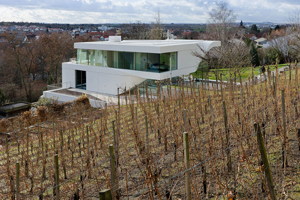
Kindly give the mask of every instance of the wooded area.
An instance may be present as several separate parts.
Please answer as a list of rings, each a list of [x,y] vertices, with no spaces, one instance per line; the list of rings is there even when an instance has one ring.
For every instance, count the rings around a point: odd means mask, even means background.
[[[37,101],[43,90],[47,84],[61,83],[61,70],[62,62],[65,62],[76,55],[76,49],[74,49],[74,42],[89,41],[90,39],[87,35],[72,39],[71,35],[67,33],[51,33],[53,34],[44,33],[32,38],[28,37],[24,34],[15,32],[6,32],[1,35],[3,41],[0,45],[0,88],[3,92],[7,100],[12,101],[19,101],[21,100],[30,102]]]

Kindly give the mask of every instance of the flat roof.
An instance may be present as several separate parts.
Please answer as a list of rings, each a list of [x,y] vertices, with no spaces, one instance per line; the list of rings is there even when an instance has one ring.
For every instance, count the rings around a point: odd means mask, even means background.
[[[168,40],[124,40],[120,42],[107,41],[85,42],[75,43],[74,46],[75,49],[84,49],[97,50],[120,51],[134,52],[157,53],[163,53],[179,51],[191,50],[195,50],[199,44],[201,47],[202,45],[209,46],[213,43],[218,43],[212,46],[220,46],[220,42],[218,41],[193,40],[178,40],[170,39]]]
[[[253,41],[260,42],[267,41],[267,39],[265,38],[260,38]]]
[[[1,108],[5,111],[7,110],[21,108],[25,106],[30,106],[30,103],[16,103],[14,104],[6,105]]]

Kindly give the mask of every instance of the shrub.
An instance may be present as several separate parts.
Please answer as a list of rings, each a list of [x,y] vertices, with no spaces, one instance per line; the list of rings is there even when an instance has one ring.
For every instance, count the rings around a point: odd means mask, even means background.
[[[37,107],[44,106],[49,106],[55,103],[57,103],[57,98],[51,97],[53,98],[40,97],[38,101],[34,104],[34,107],[39,108]]]
[[[24,124],[31,125],[33,121],[33,116],[31,111],[27,111],[21,114],[21,116],[22,120],[26,123]]]
[[[6,132],[8,127],[8,120],[7,119],[3,119],[1,120],[0,121],[0,132]]]
[[[64,110],[65,105],[63,104],[59,104],[56,102],[54,103],[50,106],[51,111],[54,113],[58,113],[58,114],[63,112]]]
[[[78,106],[82,106],[86,108],[86,109],[90,108],[90,104],[89,99],[87,96],[82,96],[80,97],[74,101],[75,105]]]
[[[283,62],[284,60],[283,55],[278,48],[268,47],[270,48],[265,49],[265,57],[266,63],[271,64],[275,64],[275,63],[279,64]]]
[[[47,120],[47,107],[45,106],[41,106],[39,107],[38,107],[36,112],[37,114],[37,118],[38,116],[39,121],[43,122],[43,121]]]

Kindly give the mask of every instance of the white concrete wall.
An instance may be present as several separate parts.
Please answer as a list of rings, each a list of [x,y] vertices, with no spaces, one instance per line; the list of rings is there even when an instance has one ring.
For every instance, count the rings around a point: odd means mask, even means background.
[[[99,91],[101,82],[101,80],[99,76],[99,73],[96,73],[91,71],[87,71],[86,74],[86,82],[87,80],[86,84],[87,88],[85,89],[89,90],[94,91]]]
[[[75,88],[75,83],[76,85],[75,80],[76,82],[75,77],[75,71],[74,69],[66,68],[62,67],[62,83],[66,83],[67,82],[69,83],[69,87],[71,87]],[[64,64],[65,63],[61,64],[64,65]]]
[[[116,69],[115,68],[103,67],[83,65],[68,63],[63,63],[62,68],[64,73],[62,82],[71,82],[71,87],[75,87],[75,70],[79,70],[86,71],[86,78],[87,82],[86,84],[87,90],[97,92],[117,95],[117,88],[131,88],[138,84],[142,82],[146,79],[133,74],[127,73],[125,72],[131,71],[135,72],[132,70]]]
[[[188,50],[184,51],[179,51],[178,54],[178,69],[180,70],[192,67],[198,66],[201,60],[201,59],[197,57],[192,54],[194,50]]]

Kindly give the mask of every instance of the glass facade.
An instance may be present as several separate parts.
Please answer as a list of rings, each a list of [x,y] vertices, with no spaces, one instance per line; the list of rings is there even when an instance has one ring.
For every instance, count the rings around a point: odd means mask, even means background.
[[[177,69],[177,52],[173,52],[160,54],[147,53],[131,52],[105,51],[106,50],[93,50],[77,49],[77,64],[105,67],[117,68],[124,69],[141,71],[158,72],[156,73],[164,72]]]

